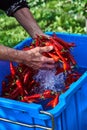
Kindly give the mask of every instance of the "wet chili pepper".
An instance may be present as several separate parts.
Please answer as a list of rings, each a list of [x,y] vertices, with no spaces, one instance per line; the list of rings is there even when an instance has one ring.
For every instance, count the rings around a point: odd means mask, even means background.
[[[35,46],[38,47],[39,46],[39,42],[38,39],[35,39]]]
[[[43,52],[42,55],[43,55],[50,58],[49,54],[47,52]]]
[[[56,94],[54,98],[49,102],[48,103],[46,106],[46,107],[50,107],[54,108],[58,103],[59,99],[59,95],[61,94],[57,93],[59,94]]]
[[[53,58],[55,62],[58,62],[59,58],[58,56],[52,53],[48,52],[48,55],[52,58]]]
[[[40,99],[41,98],[41,94],[33,94],[35,95],[25,96],[24,97],[25,101],[27,98],[28,100],[31,99]]]
[[[24,77],[23,81],[24,85],[27,85],[29,78],[31,78],[31,72],[29,70],[24,76]]]
[[[60,52],[65,49],[64,48],[59,42],[56,42],[56,40],[52,38],[49,39],[53,42],[53,46],[54,44]]]
[[[53,98],[53,102],[52,107],[54,108],[58,103],[59,102],[59,98],[60,94],[58,94],[60,93],[56,94],[54,100]]]
[[[22,95],[24,95],[24,92],[22,83],[19,78],[18,80],[17,78],[16,83],[16,84],[20,91],[18,92]]]
[[[10,69],[13,79],[15,77],[16,73],[15,67],[14,66],[12,62],[10,62]]]
[[[55,75],[59,75],[57,74],[64,72],[64,69],[62,68],[57,67]]]
[[[48,98],[52,97],[52,91],[50,90],[45,90],[42,95],[44,98]]]
[[[68,56],[70,59],[73,65],[76,65],[77,64],[75,60],[72,55],[69,54]]]
[[[63,40],[62,39],[58,37],[54,34],[53,36],[55,40],[59,42],[62,46],[69,50],[69,48],[68,43]]]
[[[9,98],[14,99],[16,99],[20,94],[20,89],[17,87],[10,93]]]
[[[45,42],[45,45],[48,46],[52,46],[54,45],[50,42]]]
[[[22,97],[20,101],[29,103],[33,102],[37,102],[37,97],[36,99],[34,98],[29,98],[29,96],[25,96],[23,97]]]

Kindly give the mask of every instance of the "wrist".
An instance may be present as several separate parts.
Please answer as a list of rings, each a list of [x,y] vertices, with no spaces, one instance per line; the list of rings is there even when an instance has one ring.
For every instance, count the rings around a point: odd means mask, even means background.
[[[24,62],[24,58],[23,54],[24,56],[24,51],[20,50],[14,50],[14,54],[13,52],[14,55],[10,55],[9,58],[13,61],[19,63],[23,63]]]

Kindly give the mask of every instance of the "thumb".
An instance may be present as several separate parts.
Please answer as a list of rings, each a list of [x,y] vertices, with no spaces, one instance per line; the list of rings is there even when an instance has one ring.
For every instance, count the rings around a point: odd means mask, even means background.
[[[53,46],[47,46],[43,47],[40,47],[39,53],[40,51],[40,53],[44,52],[48,52],[52,50],[53,50]]]

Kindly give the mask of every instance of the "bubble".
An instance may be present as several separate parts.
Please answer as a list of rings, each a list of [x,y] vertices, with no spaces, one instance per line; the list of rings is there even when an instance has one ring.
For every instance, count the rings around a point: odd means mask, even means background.
[[[40,85],[40,86],[37,92],[38,93],[42,93],[44,90],[49,89],[54,91],[55,92],[62,91],[60,90],[64,89],[65,85],[66,74],[62,72],[62,73],[57,74],[59,75],[55,75],[56,71],[56,69],[52,69],[54,70],[39,70],[39,73],[38,71],[37,75],[34,76],[34,79],[41,84]]]

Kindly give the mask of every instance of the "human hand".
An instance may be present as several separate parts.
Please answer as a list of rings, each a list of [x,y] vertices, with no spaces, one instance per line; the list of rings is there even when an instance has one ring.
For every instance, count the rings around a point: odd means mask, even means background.
[[[44,47],[37,47],[28,51],[24,51],[22,56],[23,60],[23,64],[27,65],[27,66],[31,67],[36,70],[41,68],[42,69],[51,69],[55,67],[55,63],[54,65],[55,61],[51,58],[48,58],[42,55],[43,52],[48,52],[52,50],[54,48],[51,46],[48,46]]]

